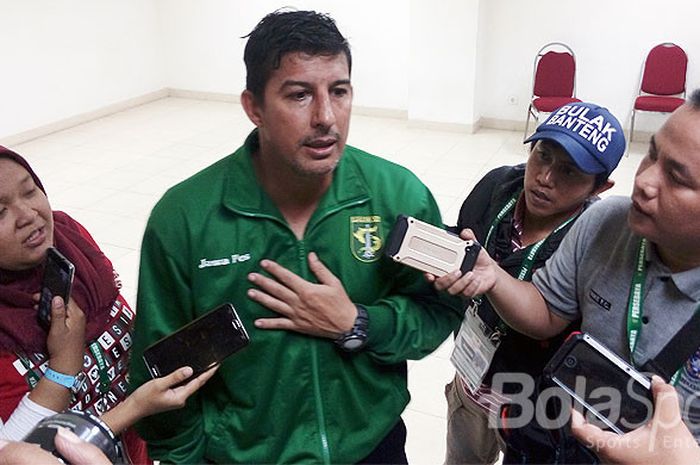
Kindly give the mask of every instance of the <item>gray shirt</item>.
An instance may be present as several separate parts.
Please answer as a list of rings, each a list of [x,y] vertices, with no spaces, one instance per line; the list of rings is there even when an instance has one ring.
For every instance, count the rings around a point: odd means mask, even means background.
[[[567,320],[582,319],[581,330],[587,332],[624,358],[630,360],[627,326],[628,301],[633,273],[637,259],[637,253],[641,238],[630,231],[626,221],[631,202],[627,197],[611,197],[596,203],[582,215],[567,235],[557,251],[533,277],[533,282],[543,296],[551,312]],[[653,246],[647,249],[647,270],[643,299],[643,323],[634,354],[634,361],[640,367],[650,358],[654,357],[693,315],[700,303],[700,267],[674,274],[662,264]],[[680,379],[676,387],[683,401],[684,418],[697,440],[700,439],[700,368],[700,350],[683,367]]]

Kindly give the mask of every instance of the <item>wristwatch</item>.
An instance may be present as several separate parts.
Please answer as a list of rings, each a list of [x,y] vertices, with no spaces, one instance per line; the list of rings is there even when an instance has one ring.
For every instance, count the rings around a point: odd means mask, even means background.
[[[47,379],[51,381],[67,388],[74,393],[78,393],[86,380],[86,376],[84,372],[80,372],[75,376],[67,375],[56,371],[50,368],[47,368],[44,375]]]
[[[353,352],[359,350],[366,344],[368,336],[368,331],[369,319],[367,311],[365,307],[359,304],[355,304],[357,311],[357,316],[351,330],[342,334],[335,340],[335,344],[342,349],[349,352]]]

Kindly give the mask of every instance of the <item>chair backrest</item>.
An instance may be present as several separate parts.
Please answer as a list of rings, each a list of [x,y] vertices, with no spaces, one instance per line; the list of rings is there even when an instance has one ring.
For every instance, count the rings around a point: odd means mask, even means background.
[[[575,96],[575,74],[576,68],[574,55],[570,48],[564,44],[558,43],[550,43],[541,48],[535,60],[535,68],[533,80],[533,95],[543,97],[571,97]],[[545,50],[554,46],[560,46],[564,48],[564,51]]]
[[[687,56],[683,49],[677,45],[672,43],[665,43],[654,46],[648,54],[645,62],[641,86],[641,91],[648,94],[665,95],[681,94],[685,92],[687,61]]]

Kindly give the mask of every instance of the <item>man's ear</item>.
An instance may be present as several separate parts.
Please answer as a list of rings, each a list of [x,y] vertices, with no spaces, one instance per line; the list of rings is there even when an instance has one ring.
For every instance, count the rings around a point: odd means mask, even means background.
[[[597,196],[613,187],[615,183],[613,180],[608,178],[602,185],[598,187],[592,192],[591,196]]]
[[[261,106],[252,92],[246,89],[242,92],[240,100],[244,110],[248,117],[251,121],[256,127],[260,127],[263,125],[263,121],[261,113]]]

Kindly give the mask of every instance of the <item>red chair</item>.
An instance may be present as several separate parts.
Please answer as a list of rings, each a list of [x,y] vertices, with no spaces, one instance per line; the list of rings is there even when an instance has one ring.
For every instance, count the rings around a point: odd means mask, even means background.
[[[634,103],[632,114],[629,141],[633,142],[635,115],[637,111],[668,113],[672,112],[685,102],[686,84],[687,56],[683,49],[674,43],[662,43],[652,48],[648,54],[645,61],[639,91]]]
[[[576,70],[575,55],[570,47],[560,42],[553,42],[547,44],[540,49],[535,57],[533,75],[533,89],[530,103],[528,109],[524,137],[527,138],[530,118],[531,116],[539,123],[539,113],[549,113],[561,106],[568,103],[581,101],[575,97],[575,76]]]

